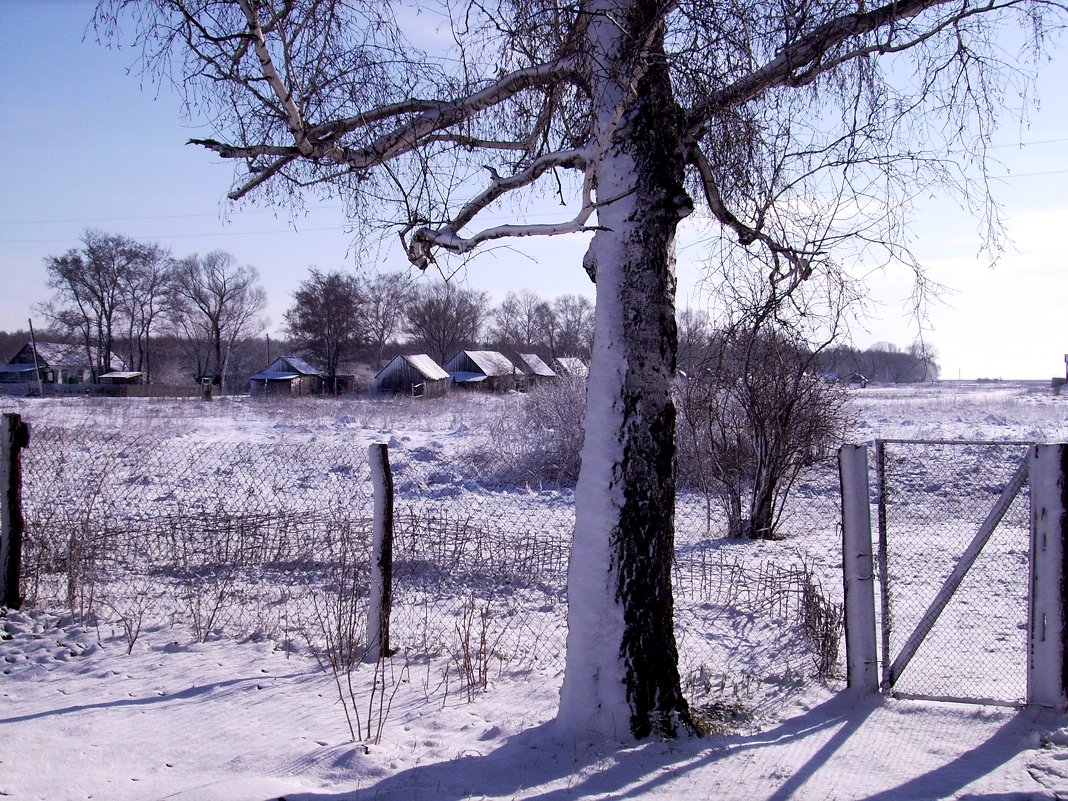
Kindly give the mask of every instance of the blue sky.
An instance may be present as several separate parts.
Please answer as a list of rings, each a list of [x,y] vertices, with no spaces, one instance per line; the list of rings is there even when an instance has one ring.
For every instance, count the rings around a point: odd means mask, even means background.
[[[102,48],[87,27],[94,4],[75,0],[0,0],[0,134],[7,149],[0,166],[0,330],[24,327],[34,304],[48,298],[43,259],[78,246],[82,230],[93,228],[158,242],[179,256],[221,248],[258,269],[270,298],[269,317],[275,332],[307,267],[408,269],[398,249],[389,244],[377,252],[357,251],[338,203],[317,205],[293,221],[285,211],[246,207],[234,210],[224,197],[231,180],[231,167],[200,148],[184,145],[187,138],[210,134],[184,119],[178,98],[126,70],[137,61],[135,50]],[[941,198],[930,198],[913,227],[915,249],[932,279],[952,289],[932,311],[927,339],[939,350],[944,377],[1043,378],[1062,373],[1068,345],[1068,273],[1059,234],[1068,223],[1068,205],[1063,188],[1068,180],[1068,60],[1061,55],[1043,69],[1037,86],[1041,105],[1026,128],[1010,124],[997,137],[996,189],[1014,241],[993,271],[979,255],[974,221]],[[593,293],[580,265],[584,243],[573,237],[547,241],[525,240],[475,260],[465,276],[469,284],[500,299],[509,290],[527,287],[547,297],[567,292]],[[910,277],[898,271],[869,278],[875,311],[853,328],[856,345],[889,340],[905,347],[917,334],[907,312]],[[679,255],[680,304],[693,297],[700,280],[700,249],[682,238]]]

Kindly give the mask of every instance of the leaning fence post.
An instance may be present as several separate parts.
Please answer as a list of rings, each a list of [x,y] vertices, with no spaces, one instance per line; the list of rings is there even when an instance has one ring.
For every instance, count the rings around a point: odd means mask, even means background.
[[[389,622],[392,599],[393,504],[393,484],[386,444],[370,444],[369,449],[369,460],[374,492],[374,506],[369,584],[369,604],[367,624],[367,646],[364,657],[364,662],[374,662],[390,653],[389,638]]]
[[[20,608],[22,601],[20,590],[21,553],[24,528],[21,499],[21,474],[20,451],[29,444],[29,424],[22,422],[18,414],[4,413],[0,425],[0,513],[0,606],[16,609]]]
[[[877,693],[879,688],[877,659],[873,561],[867,455],[867,447],[862,445],[844,445],[839,450],[839,465],[842,500],[843,556],[847,682],[850,689],[860,693]]]
[[[1063,712],[1068,706],[1068,559],[1068,444],[1035,445],[1030,455],[1031,514],[1031,545],[1029,579],[1027,700],[1030,704],[1052,707]]]

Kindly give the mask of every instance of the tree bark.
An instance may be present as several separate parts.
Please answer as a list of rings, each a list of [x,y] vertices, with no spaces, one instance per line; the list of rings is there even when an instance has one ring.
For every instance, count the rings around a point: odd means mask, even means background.
[[[684,190],[678,115],[663,62],[642,53],[647,62],[634,88],[623,83],[598,88],[607,95],[615,91],[625,110],[597,169],[598,231],[587,255],[595,266],[597,295],[595,340],[588,390],[585,442],[576,499],[576,528],[570,567],[567,663],[558,720],[569,731],[621,740],[691,733],[693,728],[678,674],[670,574],[674,550],[675,412],[671,391],[676,355],[674,244],[677,225],[690,206]],[[601,35],[603,63],[614,53],[624,62],[629,48],[642,46],[618,33],[618,44]],[[632,17],[654,13],[641,3],[627,5]],[[630,18],[626,31],[649,31]],[[623,17],[605,14],[614,23]]]

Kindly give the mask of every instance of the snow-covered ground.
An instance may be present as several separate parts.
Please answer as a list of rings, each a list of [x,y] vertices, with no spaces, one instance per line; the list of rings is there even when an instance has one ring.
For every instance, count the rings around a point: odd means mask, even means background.
[[[322,669],[311,644],[281,634],[280,621],[196,638],[187,620],[149,615],[133,645],[123,625],[131,614],[102,605],[94,621],[79,621],[55,603],[8,613],[0,624],[0,797],[35,799],[458,799],[462,798],[613,799],[1068,799],[1068,719],[1050,714],[972,705],[850,698],[837,678],[819,681],[791,618],[789,586],[796,565],[806,565],[832,600],[841,597],[834,506],[824,474],[801,484],[790,539],[774,543],[743,543],[708,538],[706,529],[679,537],[680,652],[690,685],[706,684],[715,734],[699,740],[620,747],[598,742],[560,743],[551,725],[560,686],[561,609],[550,563],[533,583],[492,599],[514,605],[498,639],[480,599],[456,602],[445,614],[430,602],[405,608],[425,614],[421,633],[468,642],[468,653],[413,646],[387,664],[357,666],[350,674]],[[0,397],[0,411],[17,411],[36,428],[59,425],[82,431],[152,431],[152,435],[216,445],[250,443],[262,451],[283,442],[350,448],[359,458],[369,441],[393,441],[397,454],[399,497],[406,474],[434,472],[436,496],[480,510],[477,490],[438,469],[437,453],[476,438],[515,398],[427,404],[312,401],[289,404],[18,400]],[[855,441],[896,438],[1068,441],[1068,400],[1036,385],[947,383],[936,387],[867,389],[855,393]],[[567,493],[529,487],[506,495],[521,516],[536,501],[567,507]],[[249,580],[265,592],[285,590],[283,577],[266,573]],[[479,655],[507,636],[509,660],[482,659]],[[132,489],[164,498],[150,483],[133,482]],[[140,592],[163,591],[134,581]],[[497,540],[475,544],[493,552]],[[518,516],[506,526],[521,533]]]

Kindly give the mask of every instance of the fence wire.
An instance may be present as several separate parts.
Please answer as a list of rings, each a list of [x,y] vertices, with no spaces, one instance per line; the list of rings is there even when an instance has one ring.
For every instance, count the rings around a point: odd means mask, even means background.
[[[366,626],[369,544],[373,499],[366,449],[289,436],[260,442],[202,439],[168,432],[136,435],[99,429],[34,426],[31,447],[22,454],[27,534],[23,560],[23,588],[30,604],[64,606],[81,623],[123,627],[131,649],[141,626],[184,625],[200,640],[223,635],[272,638],[288,648],[312,650],[326,665],[358,663]],[[391,646],[425,670],[424,683],[474,691],[504,674],[562,670],[566,639],[567,566],[574,523],[574,477],[559,460],[522,448],[489,448],[484,441],[412,447],[394,441],[389,449],[395,494]],[[840,670],[841,591],[799,558],[785,561],[744,548],[721,549],[727,524],[708,497],[680,493],[677,504],[677,549],[674,573],[677,639],[685,691],[696,707],[751,700],[760,684],[802,683]],[[837,480],[833,466],[817,465],[804,476],[785,515],[784,534],[837,537]]]
[[[1026,443],[980,443],[885,441],[877,451],[880,504],[879,508],[884,686],[890,682],[888,667],[894,663],[1029,451]],[[1014,500],[927,636],[891,688],[898,693],[926,696],[1018,702],[1026,697],[1026,624],[1030,511],[1027,485]]]

